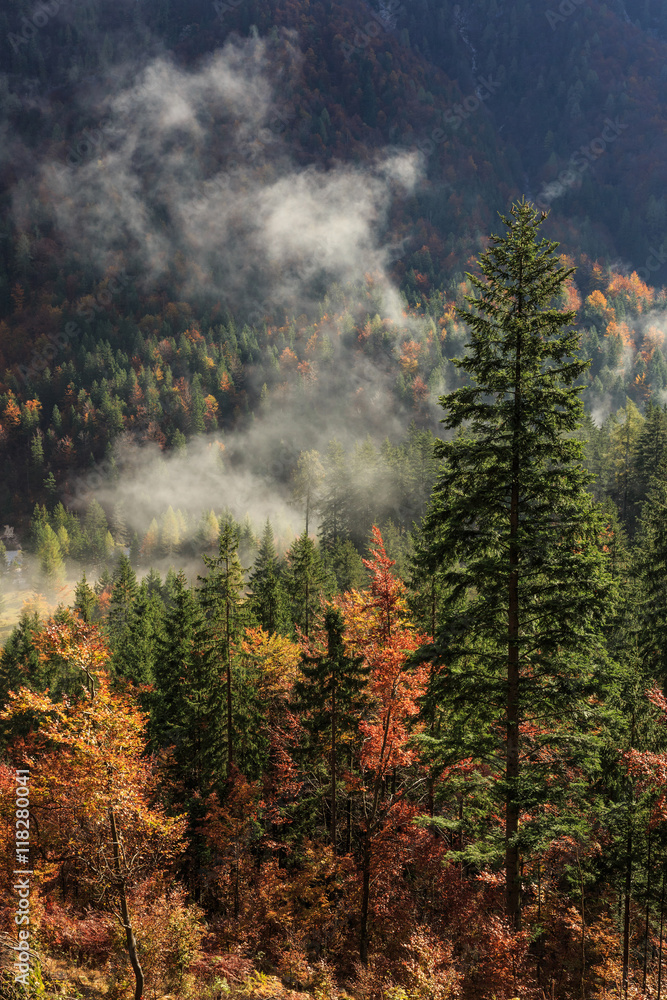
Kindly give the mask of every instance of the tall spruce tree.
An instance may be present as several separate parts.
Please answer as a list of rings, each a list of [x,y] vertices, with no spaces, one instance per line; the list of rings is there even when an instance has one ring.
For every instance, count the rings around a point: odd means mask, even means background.
[[[468,377],[469,384],[439,399],[447,414],[442,422],[447,429],[466,428],[452,440],[438,442],[436,452],[443,462],[425,524],[430,535],[431,563],[443,573],[445,608],[432,652],[433,662],[447,665],[447,671],[434,671],[440,695],[485,711],[488,735],[502,722],[505,738],[497,750],[504,755],[504,857],[507,917],[516,929],[521,923],[519,818],[528,783],[521,756],[521,730],[524,723],[543,726],[574,714],[593,680],[583,662],[584,653],[592,665],[611,584],[599,539],[603,528],[601,515],[585,487],[590,478],[582,467],[582,447],[572,436],[582,417],[581,389],[574,384],[588,364],[578,359],[578,336],[571,326],[575,314],[556,307],[573,268],[563,268],[554,253],[558,245],[536,234],[544,219],[524,200],[511,207],[511,218],[500,216],[508,232],[491,236],[489,248],[479,258],[481,276],[467,275],[477,293],[466,297],[471,311],[458,310],[471,331],[467,354],[454,362]]]

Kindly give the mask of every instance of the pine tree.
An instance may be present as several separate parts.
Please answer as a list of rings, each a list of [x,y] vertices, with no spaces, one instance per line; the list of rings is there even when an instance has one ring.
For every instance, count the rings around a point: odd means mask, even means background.
[[[27,685],[34,689],[41,689],[41,676],[43,672],[39,654],[33,643],[33,637],[40,627],[39,613],[23,611],[0,653],[0,704],[6,705],[9,690],[17,691],[22,685]]]
[[[635,404],[627,397],[626,406],[612,415],[609,430],[610,457],[613,470],[612,496],[618,507],[624,525],[632,534],[636,515],[636,506],[633,502],[637,492],[636,465],[635,460],[638,444],[641,438],[645,421]]]
[[[93,500],[87,509],[84,521],[84,534],[88,550],[87,555],[98,561],[104,561],[107,557],[107,542],[108,524],[104,510],[97,500]]]
[[[643,505],[639,525],[635,563],[641,598],[638,603],[639,647],[643,661],[667,691],[667,462],[662,464],[650,482],[647,498]]]
[[[351,539],[358,549],[363,549],[367,542],[377,515],[378,499],[384,495],[385,491],[382,487],[383,470],[380,464],[378,453],[369,435],[365,441],[356,445],[352,459],[352,480],[348,503],[350,534]]]
[[[197,530],[196,538],[199,545],[203,548],[207,550],[214,548],[217,544],[220,530],[218,520],[213,510],[209,510],[202,513],[199,526]]]
[[[206,641],[204,615],[182,571],[177,574],[173,589],[173,605],[166,613],[163,630],[157,643],[157,655],[154,666],[155,686],[151,716],[152,737],[155,744],[162,747],[173,745],[177,780],[182,783],[188,797],[198,792],[204,794],[210,791],[219,777],[225,744],[224,737],[225,720],[221,702],[219,672],[212,652]]]
[[[434,646],[435,662],[447,663],[447,674],[439,673],[441,693],[488,711],[487,726],[504,723],[506,912],[513,927],[520,927],[519,819],[525,782],[521,764],[521,724],[574,712],[593,665],[611,584],[598,542],[603,522],[585,487],[590,478],[582,469],[582,445],[571,436],[581,419],[580,388],[573,385],[588,365],[577,358],[578,340],[570,325],[575,315],[551,306],[574,269],[559,267],[555,243],[536,237],[543,220],[526,200],[512,206],[511,218],[501,217],[507,234],[491,237],[491,245],[478,261],[483,277],[467,276],[479,294],[466,297],[472,311],[459,311],[469,326],[471,339],[466,357],[454,363],[467,374],[470,384],[441,398],[448,430],[467,424],[467,433],[437,444],[436,450],[443,463],[426,522],[433,563],[440,568],[447,592],[446,608]],[[591,665],[584,669],[584,651]]]
[[[200,577],[199,600],[204,612],[206,624],[208,648],[214,651],[217,661],[222,665],[226,678],[227,762],[227,775],[231,777],[233,762],[233,707],[232,664],[235,641],[239,638],[243,622],[241,610],[241,596],[244,585],[244,572],[238,557],[238,539],[232,524],[228,521],[224,525],[219,536],[218,555],[214,557],[204,555],[203,559],[208,569],[206,577]]]
[[[84,622],[88,624],[93,621],[98,605],[98,599],[95,593],[88,583],[87,583],[85,571],[82,578],[77,584],[75,591],[75,598],[73,607],[79,614]]]
[[[128,557],[121,555],[113,577],[107,622],[107,629],[112,647],[116,646],[128,626],[133,614],[134,604],[137,598],[138,590],[137,579]]]
[[[325,478],[322,487],[322,494],[319,505],[320,517],[319,535],[323,549],[327,550],[339,542],[347,540],[349,535],[350,482],[346,458],[341,444],[337,441],[331,441],[328,447],[324,462]]]
[[[350,590],[363,588],[367,582],[367,575],[362,558],[352,542],[348,539],[344,541],[339,540],[331,546],[330,550],[324,552],[324,564],[334,574],[339,592],[346,592]]]
[[[113,535],[116,543],[120,546],[125,547],[128,543],[128,537],[127,526],[125,517],[123,504],[119,502],[114,505],[112,521]]]
[[[160,649],[164,647],[165,639],[164,623],[165,611],[159,592],[149,589],[147,582],[143,581],[131,606],[123,629],[114,643],[112,663],[116,673],[138,685],[154,684],[155,680]],[[142,695],[140,699],[143,707],[150,703],[150,698]]]
[[[249,579],[250,595],[250,608],[260,625],[271,634],[276,632],[288,633],[290,629],[287,595],[282,582],[279,562],[275,547],[273,530],[269,520],[267,519],[254,567]]]
[[[57,536],[49,524],[41,528],[37,544],[37,554],[42,572],[48,584],[53,587],[62,582],[65,574],[63,555]]]
[[[660,467],[667,458],[667,406],[661,406],[649,399],[645,414],[645,422],[640,432],[634,455],[634,474],[633,478],[635,489],[633,500],[637,503],[641,503],[646,499],[652,477],[656,475]]]
[[[327,589],[327,577],[314,541],[304,531],[294,542],[287,554],[289,569],[287,580],[287,588],[292,607],[292,621],[308,636],[314,617],[320,607],[321,598]]]
[[[179,547],[181,542],[181,533],[177,516],[172,506],[169,506],[162,520],[160,535],[160,543],[162,552],[167,556],[172,556]]]
[[[149,560],[155,556],[157,552],[159,535],[159,530],[157,520],[153,518],[143,539],[140,550],[141,555],[146,559]]]
[[[57,486],[53,472],[51,470],[43,481],[44,490],[48,498],[48,507],[52,512],[56,504]]]
[[[292,494],[295,501],[303,504],[305,517],[305,532],[308,533],[311,514],[316,505],[321,485],[325,477],[325,472],[318,451],[301,452],[293,478]]]
[[[365,691],[370,671],[362,656],[347,656],[344,646],[344,625],[342,615],[338,608],[330,606],[325,610],[323,638],[326,642],[326,653],[322,655],[303,654],[301,668],[302,678],[295,682],[295,706],[316,750],[322,749],[328,758],[328,774],[330,821],[330,838],[333,851],[337,852],[337,817],[338,775],[341,763],[350,756],[350,742],[357,732],[358,724],[369,701]]]

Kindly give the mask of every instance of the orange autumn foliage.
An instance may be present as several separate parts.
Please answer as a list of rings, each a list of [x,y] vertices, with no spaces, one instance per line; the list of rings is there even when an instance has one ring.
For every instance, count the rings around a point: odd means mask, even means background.
[[[3,413],[4,422],[5,426],[9,428],[16,427],[20,424],[21,416],[20,408],[11,392]]]
[[[637,311],[641,313],[645,307],[652,305],[655,297],[655,290],[644,283],[639,277],[636,271],[633,271],[629,277],[619,274],[613,274],[607,288],[608,295],[613,298],[621,296],[630,301],[635,300]]]
[[[399,359],[399,363],[404,373],[409,375],[414,374],[417,370],[422,345],[412,339],[403,343]]]
[[[28,735],[15,739],[11,751],[15,765],[30,769],[31,809],[37,820],[31,834],[31,862],[40,881],[58,876],[64,889],[76,885],[78,893],[96,894],[101,888],[114,899],[114,865],[110,839],[109,814],[112,809],[123,836],[126,884],[137,886],[152,875],[165,870],[180,855],[185,824],[182,816],[168,817],[154,801],[159,776],[147,755],[146,717],[131,694],[115,691],[105,668],[110,655],[106,642],[98,626],[84,622],[77,613],[68,612],[47,622],[33,639],[41,660],[63,659],[81,685],[75,695],[54,703],[48,695],[23,688],[11,694],[0,717],[6,722],[28,722]],[[8,805],[2,797],[2,813]]]
[[[634,350],[635,346],[634,335],[634,330],[630,330],[629,326],[625,321],[619,322],[613,320],[606,326],[605,336],[610,337],[619,337],[623,345]]]
[[[296,368],[298,361],[297,355],[288,347],[286,347],[281,354],[279,360],[280,366],[285,369],[290,370]]]

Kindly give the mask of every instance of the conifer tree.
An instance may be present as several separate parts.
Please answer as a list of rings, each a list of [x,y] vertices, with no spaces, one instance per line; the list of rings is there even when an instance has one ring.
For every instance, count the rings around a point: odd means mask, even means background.
[[[367,574],[361,556],[350,539],[343,541],[339,540],[331,546],[330,550],[324,552],[324,565],[332,572],[335,577],[339,591],[344,592],[354,589],[359,589],[365,586],[367,582]]]
[[[468,353],[454,363],[468,376],[469,384],[440,399],[447,415],[442,422],[448,430],[466,425],[467,432],[435,446],[443,463],[425,525],[430,534],[431,561],[441,569],[447,602],[435,644],[435,660],[448,666],[438,675],[441,694],[488,710],[488,733],[502,720],[504,727],[505,870],[507,915],[514,928],[520,927],[519,821],[525,775],[521,768],[521,724],[574,713],[595,660],[610,584],[599,542],[604,523],[585,487],[590,478],[582,469],[582,447],[571,435],[581,420],[580,388],[573,385],[588,365],[578,358],[578,338],[570,326],[575,314],[552,307],[574,269],[562,267],[554,252],[558,245],[536,235],[543,219],[526,200],[512,206],[510,218],[500,216],[508,232],[494,237],[479,262],[482,277],[468,276],[478,295],[467,296],[471,311],[459,310],[471,330]]]
[[[159,651],[164,641],[164,606],[158,593],[149,590],[147,582],[143,581],[131,606],[123,629],[114,643],[112,661],[115,672],[137,684],[154,684]],[[142,696],[142,702],[151,700]]]
[[[277,632],[289,632],[290,627],[287,603],[287,595],[281,579],[280,565],[275,547],[273,530],[267,517],[255,564],[249,579],[250,591],[250,607],[260,625],[271,634]]]
[[[319,535],[323,548],[327,549],[348,538],[349,533],[350,481],[345,453],[340,442],[334,440],[329,443],[324,463],[325,476],[321,491],[321,497],[319,505],[320,517]]]
[[[112,523],[114,540],[119,545],[125,547],[128,543],[128,533],[123,504],[119,503],[114,504]]]
[[[37,554],[40,564],[40,568],[48,584],[53,587],[63,581],[65,571],[63,555],[57,536],[49,524],[46,524],[40,531],[37,543]]]
[[[209,510],[202,513],[199,524],[196,537],[197,542],[206,550],[214,548],[217,543],[219,535],[219,525],[218,520],[213,510]]]
[[[102,561],[106,559],[107,553],[106,537],[108,532],[108,524],[104,510],[97,500],[93,500],[88,507],[84,520],[84,533],[89,553],[95,560]]]
[[[307,653],[302,654],[301,677],[295,684],[295,697],[296,707],[316,749],[322,744],[328,757],[329,770],[330,834],[332,849],[337,852],[337,775],[343,754],[349,757],[350,744],[369,699],[365,692],[370,669],[364,662],[364,656],[347,656],[344,646],[344,625],[341,611],[332,605],[325,610],[323,639],[326,643],[326,655]]]
[[[321,485],[325,477],[325,472],[318,452],[314,450],[301,452],[293,478],[292,493],[295,501],[303,503],[305,519],[305,532],[308,533],[311,514],[317,502]]]
[[[33,688],[40,687],[42,668],[38,652],[33,643],[33,637],[40,629],[40,618],[37,612],[23,611],[0,653],[0,704],[5,705],[10,690],[18,690],[24,683]]]
[[[82,578],[78,583],[75,589],[75,598],[73,607],[79,614],[84,622],[88,624],[92,622],[98,605],[98,597],[88,583],[84,572]]]
[[[206,577],[200,577],[199,599],[204,612],[207,636],[208,648],[214,651],[217,661],[225,672],[226,684],[227,759],[227,775],[231,777],[233,762],[233,708],[232,663],[235,641],[239,638],[242,627],[241,597],[244,585],[244,571],[239,560],[237,535],[231,523],[227,521],[220,532],[217,557],[202,556],[208,570]]]
[[[307,636],[312,625],[314,616],[319,609],[321,596],[327,588],[327,577],[314,541],[304,531],[294,542],[287,554],[289,569],[287,585],[292,607],[292,620]]]
[[[667,688],[667,461],[660,466],[650,483],[647,498],[642,507],[635,560],[641,599],[638,603],[639,647],[643,661],[663,686]]]
[[[635,455],[644,427],[644,418],[633,401],[626,397],[626,406],[614,413],[610,420],[609,434],[610,458],[613,471],[612,494],[626,529],[633,531],[637,505],[633,502],[637,492],[637,485]]]
[[[667,406],[660,406],[652,400],[648,401],[645,414],[645,422],[641,429],[634,454],[634,478],[635,491],[634,500],[640,503],[646,499],[652,479],[656,474],[667,457]]]
[[[137,579],[128,557],[122,553],[113,577],[107,622],[107,629],[112,647],[116,646],[129,624],[138,592]]]
[[[151,715],[153,741],[161,746],[173,745],[178,779],[183,785],[187,795],[211,790],[220,773],[225,743],[224,737],[225,721],[222,702],[219,672],[213,653],[205,640],[205,625],[203,613],[182,571],[177,574],[173,588],[173,605],[165,614],[164,629],[157,643],[157,655],[154,666],[155,678],[155,693]]]

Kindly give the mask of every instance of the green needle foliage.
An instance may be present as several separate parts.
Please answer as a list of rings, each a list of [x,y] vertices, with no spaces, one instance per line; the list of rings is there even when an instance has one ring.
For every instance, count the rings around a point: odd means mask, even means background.
[[[491,246],[479,259],[481,277],[468,275],[478,295],[467,296],[470,311],[458,310],[471,329],[467,355],[454,363],[467,374],[470,384],[441,398],[446,429],[462,429],[455,438],[437,443],[436,452],[443,463],[426,520],[431,566],[439,566],[444,587],[444,612],[432,653],[435,663],[447,664],[447,670],[434,672],[440,698],[467,705],[465,728],[479,731],[489,753],[489,741],[501,726],[505,776],[505,863],[508,918],[520,927],[519,819],[527,794],[522,753],[523,729],[530,723],[533,753],[539,753],[540,732],[553,742],[556,720],[581,721],[586,696],[595,691],[595,651],[601,644],[601,624],[608,606],[611,584],[602,547],[604,519],[585,488],[591,477],[583,470],[582,445],[572,436],[582,418],[581,389],[574,384],[588,364],[578,359],[578,337],[571,325],[575,313],[561,311],[556,304],[573,269],[562,267],[554,252],[559,244],[537,237],[542,218],[526,200],[512,206],[511,218],[501,217],[507,233],[491,237]],[[471,727],[471,705],[477,718]]]
[[[344,647],[344,625],[342,615],[336,607],[327,607],[324,618],[324,630],[326,634],[327,656],[304,656],[301,665],[301,678],[295,682],[295,708],[303,719],[304,728],[310,737],[307,755],[312,759],[321,759],[320,750],[324,747],[328,763],[328,773],[325,780],[329,787],[330,838],[334,854],[337,849],[337,822],[338,776],[345,765],[350,769],[353,745],[358,736],[358,723],[370,701],[366,690],[370,668],[363,665],[363,656],[347,656]]]
[[[227,521],[220,532],[217,557],[202,556],[209,573],[204,577],[200,577],[199,601],[204,613],[208,648],[212,651],[225,675],[227,730],[227,776],[231,777],[234,754],[232,662],[234,654],[234,645],[242,633],[244,613],[242,595],[244,587],[244,570],[238,557],[238,539],[231,522]]]

